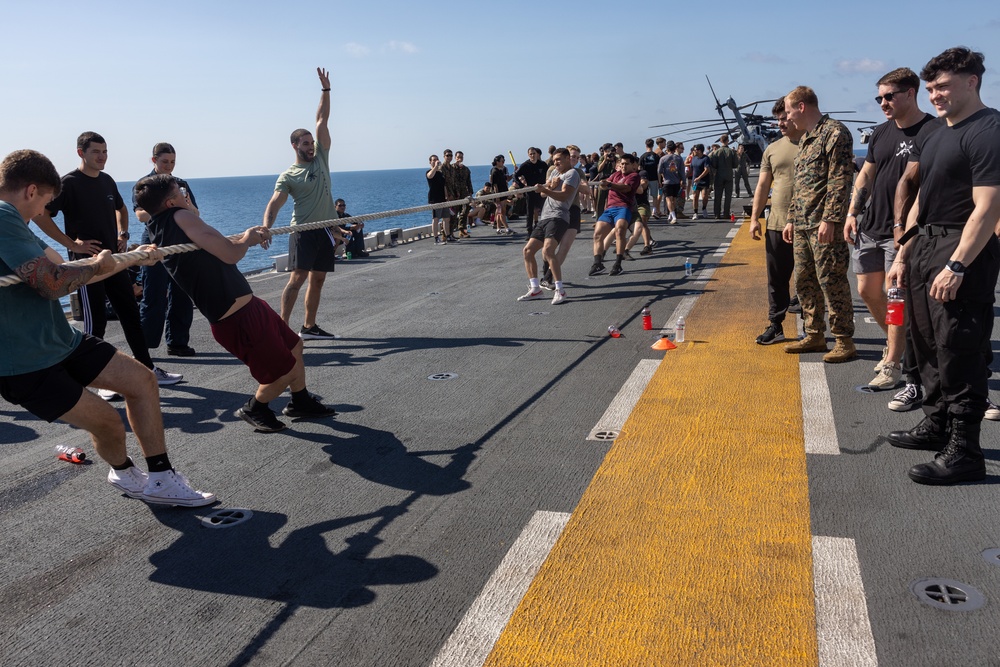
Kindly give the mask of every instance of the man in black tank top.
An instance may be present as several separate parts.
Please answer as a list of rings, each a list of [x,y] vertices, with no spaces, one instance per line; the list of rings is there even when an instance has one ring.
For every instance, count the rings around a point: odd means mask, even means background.
[[[249,284],[236,265],[250,247],[257,245],[268,248],[271,236],[269,229],[263,226],[250,227],[236,240],[224,236],[191,211],[191,202],[181,191],[176,179],[166,173],[142,178],[133,189],[136,204],[153,215],[147,224],[152,242],[161,247],[193,242],[202,249],[170,256],[163,261],[168,273],[192,300],[211,325],[213,336],[224,348],[245,363],[260,384],[255,393],[235,414],[260,432],[275,432],[285,428],[285,424],[276,418],[268,403],[289,387],[293,398],[282,411],[285,416],[305,418],[327,417],[337,414],[333,409],[321,404],[307,391],[301,340],[265,302],[255,297]]]

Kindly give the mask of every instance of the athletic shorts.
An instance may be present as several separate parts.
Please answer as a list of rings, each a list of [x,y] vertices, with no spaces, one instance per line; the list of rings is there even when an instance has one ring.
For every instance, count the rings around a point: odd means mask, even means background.
[[[623,207],[615,207],[611,208],[607,208],[601,215],[598,220],[598,222],[605,222],[612,225],[615,225],[617,220],[624,219],[627,223],[631,223],[632,219],[632,212],[630,209]]]
[[[543,241],[549,238],[553,238],[557,241],[560,241],[568,226],[567,222],[558,218],[548,218],[536,222],[528,238]]]
[[[289,265],[290,269],[311,271],[330,272],[334,271],[335,254],[334,240],[327,229],[319,229],[290,234],[288,243]]]
[[[897,251],[893,239],[877,240],[861,232],[857,232],[851,252],[852,271],[856,274],[862,274],[882,272],[888,272],[896,256]]]
[[[452,208],[445,208],[443,209],[433,209],[432,213],[432,217],[439,219],[446,218],[450,218],[453,214]]]
[[[300,342],[299,336],[293,332],[266,302],[254,296],[244,307],[232,315],[211,325],[212,335],[221,346],[239,359],[248,367],[253,378],[262,384],[270,384],[290,372],[296,361],[292,351]]]
[[[581,208],[575,204],[571,205],[569,215],[570,219],[568,229],[574,229],[578,234],[581,230]]]
[[[666,196],[671,197],[675,197],[679,196],[680,190],[680,183],[674,184],[664,184],[663,188],[663,192]]]
[[[85,387],[94,381],[110,362],[117,352],[115,347],[99,338],[84,334],[81,342],[64,360],[50,367],[24,374],[0,377],[0,395],[10,403],[21,406],[34,415],[48,422],[53,422],[68,412],[79,402]]]
[[[649,204],[639,204],[636,209],[638,214],[640,218],[648,219],[651,214],[651,208]]]
[[[710,188],[710,183],[702,181],[703,182],[692,182],[692,192],[705,191]]]

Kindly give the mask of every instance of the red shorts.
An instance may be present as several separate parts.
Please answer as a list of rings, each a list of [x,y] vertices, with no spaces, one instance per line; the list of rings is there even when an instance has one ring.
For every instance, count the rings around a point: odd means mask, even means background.
[[[292,331],[266,302],[254,296],[248,304],[232,315],[211,325],[213,336],[220,345],[239,359],[248,367],[254,379],[263,384],[271,384],[291,371],[295,363],[295,358],[291,351],[301,342],[299,336]]]

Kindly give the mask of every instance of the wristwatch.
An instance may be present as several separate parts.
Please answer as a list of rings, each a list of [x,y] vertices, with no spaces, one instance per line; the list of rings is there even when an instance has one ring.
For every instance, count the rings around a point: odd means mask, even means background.
[[[951,260],[946,263],[946,268],[953,273],[957,275],[963,275],[966,269],[965,265],[960,262],[955,260]]]
[[[119,233],[118,237],[124,240],[129,240],[130,236],[129,232],[127,231],[123,231]]]

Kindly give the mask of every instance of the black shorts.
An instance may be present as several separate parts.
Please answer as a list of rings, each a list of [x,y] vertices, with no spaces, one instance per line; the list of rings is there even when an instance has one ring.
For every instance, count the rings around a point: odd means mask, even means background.
[[[529,239],[535,239],[543,241],[549,238],[553,238],[558,242],[562,237],[568,227],[568,222],[557,218],[548,218],[537,222],[529,235]]]
[[[323,228],[312,230],[290,234],[288,243],[289,255],[289,268],[297,270],[328,272],[334,271],[335,253],[335,242],[328,229]]]
[[[86,386],[93,382],[110,362],[117,352],[115,347],[99,338],[84,334],[82,341],[67,358],[50,367],[33,372],[12,376],[0,377],[0,395],[12,404],[19,405],[38,417],[48,422],[54,421],[70,411],[79,401]]]
[[[570,206],[570,219],[568,229],[574,229],[578,234],[581,230],[581,208],[575,204]]]
[[[664,195],[670,197],[675,197],[679,196],[680,190],[680,183],[674,184],[664,184],[662,190]]]

